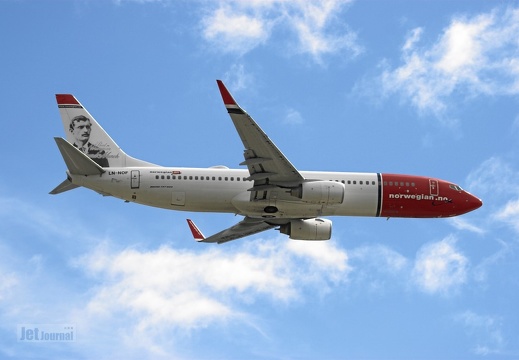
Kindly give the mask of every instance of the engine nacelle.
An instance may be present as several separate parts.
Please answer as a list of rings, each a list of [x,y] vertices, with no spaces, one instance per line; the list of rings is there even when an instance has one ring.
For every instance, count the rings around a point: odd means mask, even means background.
[[[296,188],[291,190],[291,195],[297,197],[306,202],[313,203],[317,203],[329,205],[340,204],[344,201],[345,189],[345,185],[339,182],[333,181],[310,181],[303,183]]]
[[[289,235],[290,239],[301,240],[327,240],[331,239],[332,223],[330,220],[326,219],[314,218],[315,219],[297,220],[291,220],[290,223],[281,226],[280,232],[284,234]]]

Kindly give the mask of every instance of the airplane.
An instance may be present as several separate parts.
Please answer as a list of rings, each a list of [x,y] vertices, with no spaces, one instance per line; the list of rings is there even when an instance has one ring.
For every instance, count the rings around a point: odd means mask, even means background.
[[[330,240],[333,224],[326,216],[357,216],[391,218],[441,218],[462,215],[482,206],[483,201],[451,182],[432,177],[397,174],[348,172],[300,171],[294,166],[260,127],[236,101],[221,80],[216,80],[224,104],[244,146],[244,161],[239,164],[247,169],[233,169],[223,166],[205,168],[163,167],[127,155],[72,94],[57,94],[56,99],[67,138],[55,137],[55,141],[67,167],[67,179],[49,193],[57,194],[83,186],[105,196],[112,196],[130,202],[167,209],[195,212],[233,213],[244,217],[236,225],[208,237],[204,235],[191,219],[186,219],[195,241],[207,243],[223,243],[275,228],[292,239],[305,240]]]

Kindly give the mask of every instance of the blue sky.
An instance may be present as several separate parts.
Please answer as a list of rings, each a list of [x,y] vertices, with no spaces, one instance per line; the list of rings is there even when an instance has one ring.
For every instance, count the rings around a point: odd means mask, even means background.
[[[143,359],[245,358],[250,359],[358,359],[517,358],[519,354],[519,161],[519,2],[515,1],[178,1],[0,1],[0,111],[3,127],[0,137],[4,171],[0,179],[0,358]],[[47,193],[65,178],[65,166],[52,138],[64,135],[54,93],[73,93],[128,154],[164,166],[208,167],[221,164],[236,168],[242,160],[242,145],[222,104],[215,81],[222,78],[240,105],[250,113],[298,169],[406,173],[452,180],[484,200],[483,208],[454,219],[333,218],[333,238],[327,242],[291,241],[273,230],[220,246],[194,243],[184,218],[192,217],[206,234],[216,233],[238,221],[234,215],[174,212],[130,204],[80,188],[54,197]],[[19,324],[73,324],[78,332],[74,343],[31,343],[17,341]]]

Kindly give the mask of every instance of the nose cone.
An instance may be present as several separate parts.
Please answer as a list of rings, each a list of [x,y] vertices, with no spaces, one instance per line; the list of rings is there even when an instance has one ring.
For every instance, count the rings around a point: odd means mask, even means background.
[[[467,211],[468,212],[475,210],[479,208],[483,205],[482,200],[471,194],[467,193],[468,196],[466,201]]]

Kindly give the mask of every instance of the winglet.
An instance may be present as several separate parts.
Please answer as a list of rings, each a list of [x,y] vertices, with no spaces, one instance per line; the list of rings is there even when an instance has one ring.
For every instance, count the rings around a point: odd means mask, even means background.
[[[223,101],[226,106],[227,107],[231,105],[232,106],[238,106],[238,105],[234,99],[221,80],[217,80],[217,82]]]
[[[188,224],[194,238],[197,242],[202,242],[205,240],[205,236],[202,233],[194,223],[191,219],[187,219]]]

